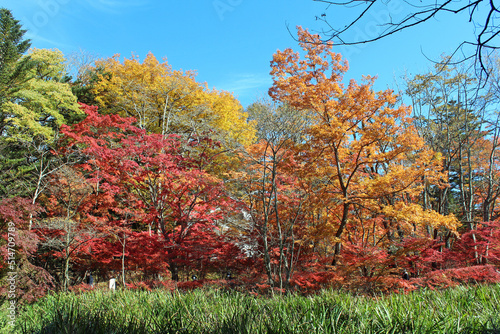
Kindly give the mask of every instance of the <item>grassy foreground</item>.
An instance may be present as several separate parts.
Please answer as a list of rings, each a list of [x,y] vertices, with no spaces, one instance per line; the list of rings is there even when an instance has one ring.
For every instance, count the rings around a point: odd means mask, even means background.
[[[107,333],[301,333],[500,333],[500,284],[491,286],[462,287],[441,291],[422,291],[403,295],[397,294],[376,298],[357,296],[337,292],[325,291],[315,296],[254,297],[247,294],[210,290],[199,290],[180,294],[159,290],[151,292],[143,291],[119,291],[112,293],[98,291],[77,295],[66,293],[49,296],[23,309],[17,317],[15,328],[8,327],[5,316],[5,304],[1,307],[0,333]]]

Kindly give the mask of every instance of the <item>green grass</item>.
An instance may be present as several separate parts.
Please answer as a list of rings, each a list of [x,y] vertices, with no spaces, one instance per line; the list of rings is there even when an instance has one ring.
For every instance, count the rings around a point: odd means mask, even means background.
[[[66,333],[70,334],[87,333],[305,333],[486,333],[500,333],[500,284],[490,286],[462,287],[441,291],[419,291],[407,295],[397,294],[372,298],[339,292],[325,291],[317,295],[307,297],[290,295],[270,298],[213,290],[198,290],[187,293],[172,293],[161,290],[151,292],[141,291],[119,291],[112,293],[98,291],[77,295],[66,293],[52,295],[24,308],[17,317],[15,328],[8,328],[5,318],[5,304],[2,308],[0,324],[1,333]]]

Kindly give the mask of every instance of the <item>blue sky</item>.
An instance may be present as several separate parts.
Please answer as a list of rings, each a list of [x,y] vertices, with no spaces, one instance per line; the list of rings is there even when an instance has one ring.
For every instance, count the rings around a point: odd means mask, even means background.
[[[323,26],[314,17],[325,12],[326,5],[311,0],[77,0],[0,0],[0,6],[12,10],[14,17],[19,20],[28,31],[27,37],[32,39],[32,46],[38,48],[57,48],[66,55],[82,50],[100,57],[109,57],[116,54],[129,58],[133,52],[142,59],[150,51],[159,59],[166,57],[174,69],[197,70],[197,81],[208,83],[208,87],[232,91],[245,107],[259,98],[267,96],[267,90],[272,82],[269,65],[274,51],[288,47],[298,50],[297,44],[287,29],[287,25],[294,32],[297,24],[315,31]],[[351,67],[345,78],[360,80],[362,75],[377,75],[376,89],[396,88],[395,81],[405,73],[415,74],[423,72],[432,65],[426,58],[439,59],[440,54],[452,52],[457,45],[465,39],[473,39],[472,28],[464,23],[455,24],[456,16],[449,14],[433,19],[430,23],[413,30],[397,34],[375,43],[351,47],[340,47],[334,50],[343,54]],[[391,8],[377,10],[357,27],[352,33],[353,38],[372,37],[380,27],[378,23],[386,14],[396,18],[404,13],[406,3],[402,0],[394,0]],[[330,8],[326,13],[329,21],[344,24],[351,18],[349,12]]]

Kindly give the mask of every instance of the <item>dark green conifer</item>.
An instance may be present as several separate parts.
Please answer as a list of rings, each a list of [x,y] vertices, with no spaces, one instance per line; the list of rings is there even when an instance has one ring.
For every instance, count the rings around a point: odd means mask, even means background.
[[[9,120],[11,116],[4,107],[5,103],[14,99],[14,94],[23,87],[23,84],[29,80],[32,63],[29,57],[22,58],[31,45],[30,39],[23,39],[25,32],[18,20],[15,20],[10,10],[4,8],[0,8],[0,171],[3,176],[0,182],[0,197],[10,194],[15,193],[14,188],[17,188],[12,181],[19,176],[18,165],[23,163],[26,158],[18,153],[20,147],[8,141],[7,129]]]
[[[29,57],[21,58],[31,45],[30,39],[22,39],[27,30],[23,30],[19,21],[14,19],[11,12],[7,9],[1,7],[0,12],[0,135],[4,132],[8,116],[4,111],[3,104],[11,99],[14,93],[22,88],[23,83],[29,80],[29,71],[32,67],[32,63]]]

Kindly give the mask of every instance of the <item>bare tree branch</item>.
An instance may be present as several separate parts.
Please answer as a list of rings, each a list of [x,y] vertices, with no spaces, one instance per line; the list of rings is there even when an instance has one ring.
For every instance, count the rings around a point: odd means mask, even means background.
[[[327,29],[321,29],[322,43],[329,43],[334,46],[350,46],[370,43],[383,39],[403,30],[414,28],[446,13],[457,14],[468,12],[468,22],[472,24],[475,32],[475,40],[465,40],[459,44],[452,55],[461,55],[460,62],[473,58],[475,59],[476,69],[481,78],[484,74],[486,79],[489,75],[484,59],[493,51],[500,48],[498,37],[500,33],[498,22],[500,12],[496,5],[494,0],[422,0],[416,4],[405,0],[402,5],[395,0],[361,0],[339,1],[313,0],[327,5],[324,13],[315,18],[326,25]],[[378,27],[383,27],[372,36],[367,36],[359,40],[357,36],[353,37],[349,34],[356,28],[363,24],[364,20],[371,13],[377,16]],[[333,11],[335,6],[349,9],[349,13],[354,12],[354,17],[343,28],[337,28],[331,23],[335,20],[327,19],[327,11]],[[403,11],[395,20],[393,10],[396,6]],[[472,46],[473,50],[465,49]],[[380,15],[383,11],[384,15]]]

